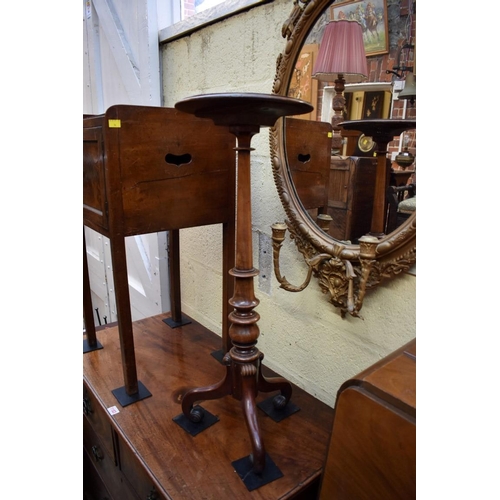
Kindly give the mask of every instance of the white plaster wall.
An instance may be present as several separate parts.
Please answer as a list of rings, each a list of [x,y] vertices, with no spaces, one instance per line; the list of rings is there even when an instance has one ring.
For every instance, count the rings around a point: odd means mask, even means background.
[[[304,292],[292,293],[279,289],[273,274],[270,296],[258,289],[258,278],[254,284],[260,303],[256,310],[261,316],[258,346],[265,355],[264,363],[326,403],[333,406],[338,388],[347,379],[369,366],[416,336],[415,276],[406,275],[382,286],[366,296],[362,312],[365,320],[349,317],[343,319],[322,293],[314,279]],[[281,36],[281,26],[292,10],[292,0],[276,0],[272,3],[255,8],[162,46],[164,106],[173,106],[178,100],[191,95],[216,92],[271,92],[278,54],[285,49],[285,41]],[[185,312],[201,323],[217,332],[221,332],[222,236],[221,225],[181,230],[181,265],[182,307]],[[254,265],[258,268],[258,242],[260,233],[271,236],[271,223],[284,220],[285,216],[272,178],[268,130],[264,129],[253,138],[252,179],[252,207],[254,246]],[[303,281],[307,269],[293,242],[287,241],[282,248],[281,270],[290,282],[298,284]]]

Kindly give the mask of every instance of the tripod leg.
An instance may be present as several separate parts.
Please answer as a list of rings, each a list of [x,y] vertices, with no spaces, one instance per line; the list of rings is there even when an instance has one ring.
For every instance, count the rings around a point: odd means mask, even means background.
[[[194,405],[197,401],[218,399],[232,393],[232,374],[230,366],[227,366],[225,377],[219,382],[210,386],[192,389],[185,393],[182,398],[182,411],[186,418],[195,423],[200,422],[203,418],[203,409],[199,407],[193,408]]]
[[[257,417],[257,409],[255,401],[256,393],[256,377],[251,375],[242,375],[242,386],[241,403],[252,446],[252,468],[254,473],[259,474],[263,472],[265,465],[265,448],[260,433]]]

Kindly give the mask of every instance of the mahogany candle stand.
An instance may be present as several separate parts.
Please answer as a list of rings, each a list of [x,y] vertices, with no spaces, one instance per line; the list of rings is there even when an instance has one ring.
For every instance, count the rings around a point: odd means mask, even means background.
[[[404,131],[415,128],[416,124],[416,120],[380,119],[373,119],[371,120],[355,120],[343,122],[338,125],[345,130],[354,130],[359,131],[367,136],[372,137],[377,146],[376,157],[377,155],[377,163],[374,193],[374,199],[370,235],[379,238],[384,236],[384,230],[386,206],[386,195],[387,185],[390,174],[390,168],[386,162],[387,147],[388,143],[392,141],[396,135],[400,135]]]
[[[259,314],[253,310],[260,303],[254,294],[254,277],[260,273],[253,266],[252,245],[250,157],[252,136],[260,132],[260,126],[273,126],[280,117],[307,113],[315,109],[308,103],[295,99],[270,94],[238,93],[201,94],[177,102],[175,108],[202,118],[211,118],[215,125],[226,126],[236,137],[237,174],[236,243],[235,267],[228,272],[234,277],[234,294],[228,303],[234,308],[229,315],[229,336],[233,346],[223,359],[226,370],[225,378],[213,385],[189,390],[182,397],[182,414],[173,419],[189,433],[194,427],[203,425],[203,420],[208,420],[207,427],[214,422],[214,417],[198,405],[194,406],[197,401],[218,399],[228,395],[240,401],[252,446],[252,455],[231,463],[250,491],[283,476],[266,453],[259,429],[255,399],[259,392],[270,392],[280,390],[281,394],[274,397],[274,407],[284,409],[289,402],[292,391],[291,384],[283,378],[277,377],[266,379],[261,370],[263,355],[256,346],[259,335]]]

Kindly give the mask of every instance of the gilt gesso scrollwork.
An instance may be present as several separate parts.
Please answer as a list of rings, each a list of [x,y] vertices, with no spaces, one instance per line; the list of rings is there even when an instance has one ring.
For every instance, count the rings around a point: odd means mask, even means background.
[[[270,130],[270,142],[272,169],[279,196],[287,217],[286,228],[279,224],[273,227],[273,245],[275,274],[283,289],[293,292],[299,292],[308,285],[312,277],[316,278],[322,291],[329,296],[329,302],[340,309],[342,317],[348,314],[355,317],[361,317],[360,312],[366,292],[377,287],[382,281],[394,278],[409,270],[416,260],[416,213],[392,233],[378,240],[368,236],[361,238],[359,246],[334,239],[320,229],[304,210],[295,190],[288,167],[284,141],[284,122],[281,118]],[[324,11],[331,4],[331,0],[295,0],[291,15],[283,25],[281,34],[286,40],[285,51],[278,56],[276,73],[272,92],[276,94],[287,95],[296,60],[309,31]],[[299,251],[303,256],[308,269],[304,283],[298,286],[290,283],[281,274],[279,266],[279,251],[285,236],[284,229],[288,231]]]

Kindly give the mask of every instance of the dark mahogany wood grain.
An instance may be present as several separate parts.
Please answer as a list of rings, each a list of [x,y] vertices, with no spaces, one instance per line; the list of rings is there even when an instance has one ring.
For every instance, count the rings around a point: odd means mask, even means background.
[[[196,322],[174,329],[169,328],[162,320],[169,315],[160,315],[133,323],[138,366],[144,383],[154,396],[121,409],[110,391],[120,383],[120,345],[116,325],[98,330],[104,349],[86,354],[84,358],[84,383],[103,408],[118,406],[120,413],[107,417],[122,440],[130,445],[141,467],[153,479],[157,489],[165,498],[194,500],[201,499],[236,499],[251,498],[263,500],[301,498],[313,498],[326,457],[328,441],[333,419],[333,409],[317,400],[294,385],[292,401],[302,409],[278,424],[259,410],[259,420],[267,451],[284,474],[281,478],[250,493],[232,468],[231,462],[248,455],[250,443],[239,401],[229,397],[204,402],[203,406],[210,412],[218,416],[221,421],[193,438],[171,419],[181,413],[181,397],[186,389],[209,384],[223,377],[225,369],[210,353],[220,344],[220,338]],[[263,365],[263,373],[268,376],[276,375]],[[257,402],[270,396],[257,396]]]

